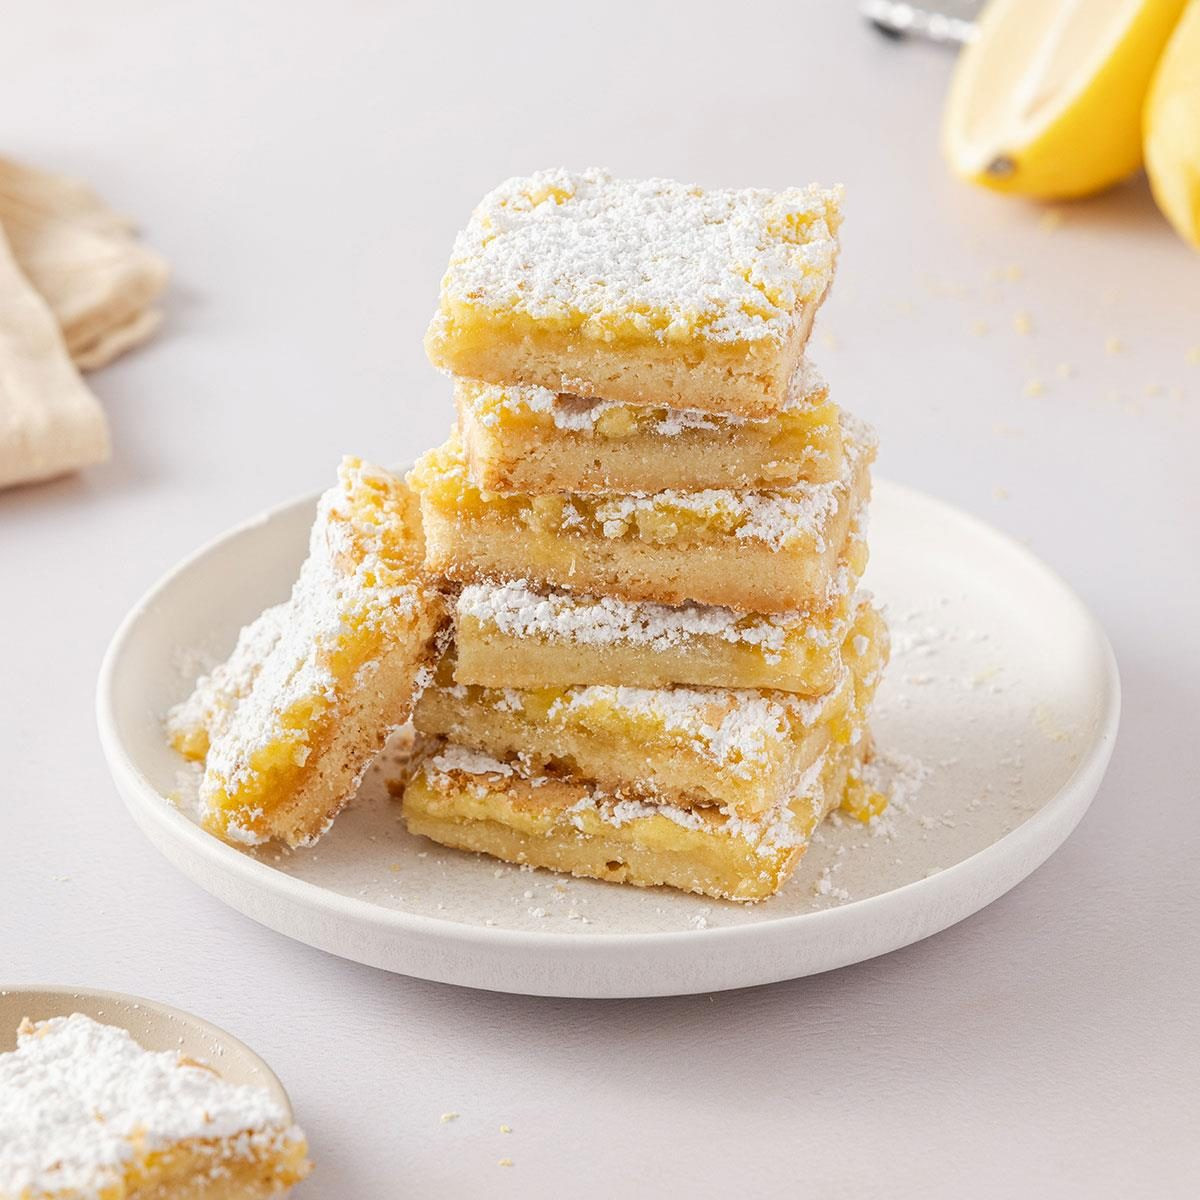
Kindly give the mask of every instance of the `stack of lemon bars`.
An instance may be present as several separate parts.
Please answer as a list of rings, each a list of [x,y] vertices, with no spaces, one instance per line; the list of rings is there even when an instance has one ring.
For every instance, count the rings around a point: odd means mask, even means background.
[[[385,633],[401,672],[382,705],[360,699],[374,685],[348,672],[315,708],[352,710],[353,738],[336,751],[341,791],[326,793],[296,838],[270,815],[288,800],[272,782],[240,795],[277,761],[279,741],[310,721],[313,683],[254,705],[256,742],[236,714],[255,694],[254,628],[172,719],[176,744],[208,760],[202,795],[210,828],[236,840],[307,840],[324,829],[391,728],[411,718],[425,748],[402,799],[408,830],[448,846],[597,879],[674,888],[740,901],[773,895],[789,877],[818,824],[839,804],[864,821],[885,803],[861,778],[871,744],[866,720],[887,654],[886,625],[858,584],[866,562],[866,513],[875,443],[871,429],[836,407],[805,353],[814,317],[834,278],[840,195],[821,188],[707,191],[664,180],[631,181],[555,169],[506,182],[485,197],[456,241],[426,345],[433,363],[452,374],[458,421],[447,443],[420,458],[408,478],[421,518],[405,508],[405,547],[424,567],[405,579],[403,650]],[[208,750],[222,723],[244,729],[235,755]],[[306,744],[291,790],[338,730]],[[370,486],[409,505],[396,478],[374,470]],[[296,593],[274,639],[297,641]],[[317,632],[342,639],[358,627],[344,620]],[[259,734],[290,701],[299,710]]]

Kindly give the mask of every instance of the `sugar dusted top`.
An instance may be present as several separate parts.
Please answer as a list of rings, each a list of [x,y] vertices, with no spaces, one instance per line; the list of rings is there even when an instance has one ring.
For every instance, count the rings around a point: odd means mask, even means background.
[[[263,1089],[229,1084],[207,1067],[182,1062],[176,1053],[144,1051],[127,1031],[76,1014],[22,1027],[16,1051],[0,1055],[0,1195],[9,1196],[68,1193],[81,1199],[117,1193],[105,1190],[119,1185],[136,1149],[153,1151],[185,1140],[237,1138],[247,1152],[257,1145],[289,1143],[303,1138],[283,1110]]]
[[[511,581],[495,584],[476,584],[463,587],[457,601],[457,619],[471,618],[508,636],[584,645],[609,645],[625,643],[647,647],[657,652],[682,649],[701,637],[758,647],[768,662],[777,662],[790,637],[828,646],[841,639],[848,624],[845,618],[822,624],[806,612],[774,614],[746,614],[722,607],[692,603],[676,606],[630,601],[617,597],[539,590],[528,581]],[[833,583],[838,595],[847,594],[851,586],[850,571],[841,566]]]
[[[440,319],[523,317],[553,329],[572,330],[605,341],[622,338],[680,342],[698,338],[721,343],[784,342],[807,304],[819,301],[831,281],[836,257],[840,191],[811,186],[774,192],[760,189],[709,190],[664,179],[620,180],[597,168],[578,173],[553,169],[507,180],[483,198],[456,241],[442,286]]]

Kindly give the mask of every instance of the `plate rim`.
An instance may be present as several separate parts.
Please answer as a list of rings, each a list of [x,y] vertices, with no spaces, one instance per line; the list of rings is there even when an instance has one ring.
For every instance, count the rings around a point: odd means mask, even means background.
[[[284,1108],[289,1119],[293,1121],[295,1115],[289,1095],[278,1076],[261,1056],[241,1039],[207,1019],[189,1011],[163,1002],[136,994],[89,986],[54,983],[6,983],[0,980],[0,996],[54,993],[68,998],[83,997],[89,1000],[116,1006],[124,1005],[143,1008],[197,1029],[213,1042],[234,1044],[254,1064],[263,1077],[265,1087]],[[134,1036],[125,1024],[118,1022],[108,1022],[126,1030]]]
[[[258,892],[392,935],[404,934],[490,950],[534,948],[571,956],[571,961],[601,958],[616,949],[645,951],[686,945],[710,947],[788,929],[829,930],[846,921],[870,920],[870,910],[893,906],[936,904],[940,893],[957,894],[964,877],[989,875],[987,867],[1008,861],[1023,842],[1030,848],[1042,845],[1046,828],[1068,821],[1067,828],[1032,866],[988,900],[939,927],[948,927],[997,898],[1030,874],[1059,847],[1085,813],[1101,783],[1116,742],[1121,710],[1120,674],[1113,648],[1097,619],[1061,575],[1018,540],[976,516],[919,489],[878,478],[872,487],[910,503],[933,507],[973,535],[992,539],[1048,580],[1072,606],[1098,652],[1103,675],[1103,697],[1096,728],[1067,779],[1031,816],[985,847],[934,874],[875,895],[817,911],[786,915],[759,923],[691,929],[585,934],[492,927],[390,908],[330,890],[271,867],[206,833],[180,812],[148,781],[119,737],[112,692],[123,649],[142,618],[167,588],[217,547],[302,505],[315,505],[320,492],[306,493],[272,506],[204,542],[160,576],[123,616],[105,651],[97,681],[96,714],[102,750],[120,796],[139,827],[154,842],[147,825],[198,854],[213,869]],[[210,885],[172,861],[173,866],[210,894]]]

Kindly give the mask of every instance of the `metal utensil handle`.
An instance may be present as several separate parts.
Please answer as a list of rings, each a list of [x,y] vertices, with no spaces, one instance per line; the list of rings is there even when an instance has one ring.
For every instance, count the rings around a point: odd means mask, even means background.
[[[913,36],[939,43],[961,46],[973,40],[977,31],[977,24],[970,19],[891,0],[865,0],[861,5],[862,14],[881,32],[893,38]],[[980,5],[970,6],[977,11]]]

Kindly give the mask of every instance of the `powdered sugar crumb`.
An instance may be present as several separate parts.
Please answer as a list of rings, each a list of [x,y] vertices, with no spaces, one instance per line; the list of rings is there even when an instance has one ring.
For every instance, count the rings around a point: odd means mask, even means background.
[[[491,774],[501,777],[508,777],[514,774],[514,767],[483,752],[457,744],[448,744],[430,758],[429,765],[438,772],[460,772],[473,775]]]

